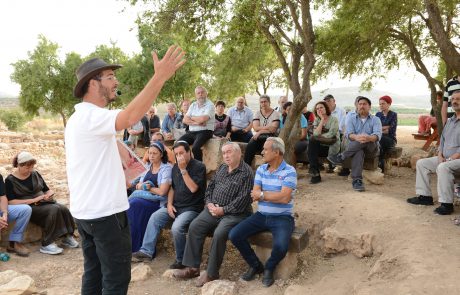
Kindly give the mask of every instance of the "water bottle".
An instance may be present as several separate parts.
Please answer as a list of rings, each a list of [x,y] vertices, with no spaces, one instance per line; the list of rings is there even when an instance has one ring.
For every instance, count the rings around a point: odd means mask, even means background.
[[[9,254],[4,252],[0,252],[0,261],[7,262],[10,258]]]

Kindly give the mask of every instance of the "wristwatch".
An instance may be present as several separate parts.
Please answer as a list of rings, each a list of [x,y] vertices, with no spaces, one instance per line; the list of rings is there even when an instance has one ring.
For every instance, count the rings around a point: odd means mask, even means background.
[[[260,199],[258,200],[263,201],[264,199],[264,193],[262,190],[260,194]]]
[[[187,170],[185,169],[181,170],[180,171],[182,175],[186,175],[187,174]]]

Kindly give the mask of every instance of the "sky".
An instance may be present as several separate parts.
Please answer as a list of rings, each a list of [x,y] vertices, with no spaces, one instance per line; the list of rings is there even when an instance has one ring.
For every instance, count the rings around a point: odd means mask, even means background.
[[[43,34],[47,39],[60,45],[60,55],[64,58],[65,54],[73,51],[85,56],[93,51],[97,45],[108,44],[113,40],[126,53],[131,54],[141,51],[137,39],[137,31],[135,22],[139,8],[128,6],[127,1],[113,0],[13,0],[1,0],[0,8],[0,94],[18,95],[20,89],[19,85],[12,83],[9,77],[13,71],[11,64],[21,59],[26,59],[29,51],[33,51],[38,42],[38,35]],[[399,70],[392,71],[386,75],[386,79],[379,79],[374,88],[404,95],[428,95],[427,84],[423,76],[417,73],[413,67],[402,65]],[[314,85],[311,89],[321,91],[327,89],[340,87],[359,86],[363,79],[358,76],[350,80],[343,80],[336,75],[332,75]]]

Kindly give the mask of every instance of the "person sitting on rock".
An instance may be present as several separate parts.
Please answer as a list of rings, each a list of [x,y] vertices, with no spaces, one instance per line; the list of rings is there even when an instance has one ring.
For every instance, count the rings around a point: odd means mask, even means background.
[[[300,118],[300,130],[298,140],[299,141],[295,142],[293,158],[292,163],[297,163],[297,156],[303,153],[308,147],[307,133],[308,129],[308,121],[305,116],[301,115]],[[291,114],[292,102],[288,100],[283,106],[283,112],[280,118],[280,130],[283,129],[287,118]]]
[[[397,113],[389,109],[392,103],[392,97],[386,95],[379,98],[379,104],[381,111],[376,113],[376,116],[381,120],[382,126],[382,136],[379,142],[380,146],[379,162],[379,166],[383,172],[385,171],[384,162],[384,157],[387,152],[394,148],[397,142],[396,135],[396,131],[398,122],[397,117]]]
[[[62,253],[63,249],[57,246],[55,242],[57,239],[62,238],[62,244],[67,247],[72,248],[76,248],[80,246],[73,236],[75,225],[74,220],[68,208],[54,200],[54,191],[49,188],[42,177],[34,168],[36,160],[31,153],[23,151],[16,155],[13,160],[13,165],[16,169],[5,180],[6,195],[10,205],[17,205],[22,204],[29,205],[32,210],[30,221],[41,227],[43,231],[42,245],[39,252],[53,255]]]
[[[11,205],[8,204],[8,200],[5,194],[5,186],[2,174],[0,176],[0,230],[7,230],[9,222],[15,222],[14,226],[11,230],[9,236],[9,245],[6,252],[15,253],[19,256],[23,256],[24,257],[29,256],[30,251],[21,243],[23,240],[25,231],[29,222],[32,212],[31,206],[25,204]]]
[[[231,118],[223,112],[225,112],[225,102],[221,100],[218,100],[215,104],[216,113],[215,114],[215,125],[213,135],[217,138],[226,138],[230,141],[231,133],[231,125],[232,127]]]
[[[236,105],[228,110],[228,116],[230,117],[232,126],[231,140],[235,141],[248,143],[253,135],[251,131],[253,124],[253,113],[251,109],[247,107],[246,99],[243,97],[236,97]]]
[[[151,143],[157,141],[163,144],[164,147],[167,154],[168,162],[169,163],[173,165],[175,164],[175,157],[173,152],[170,148],[165,145],[164,136],[161,132],[155,132],[152,136]],[[148,148],[144,154],[142,161],[144,164],[148,164],[150,163],[149,156],[149,150]]]
[[[357,114],[349,117],[346,123],[346,131],[345,135],[349,141],[345,151],[336,155],[329,155],[327,158],[333,165],[341,165],[345,159],[352,158],[351,168],[352,180],[353,178],[352,185],[353,189],[360,192],[365,190],[363,182],[362,173],[365,156],[371,157],[373,156],[377,156],[379,151],[379,141],[382,135],[382,127],[380,119],[370,114],[371,102],[367,97],[361,96],[357,98],[358,106]]]
[[[206,187],[206,166],[201,162],[192,158],[190,147],[186,141],[177,141],[174,146],[173,149],[177,158],[177,163],[172,169],[172,181],[171,188],[168,195],[168,202],[167,207],[160,208],[150,216],[145,232],[142,244],[138,252],[133,253],[132,259],[136,262],[149,261],[155,257],[157,240],[161,231],[168,223],[172,221],[171,232],[176,252],[176,258],[174,263],[170,265],[170,269],[181,269],[185,267],[182,263],[186,241],[186,237],[188,228],[193,219],[198,216],[203,209],[204,205],[204,198]]]
[[[433,200],[430,183],[430,173],[437,173],[437,189],[439,198],[440,206],[433,211],[440,215],[450,215],[454,210],[453,204],[454,194],[454,185],[455,173],[460,172],[460,104],[460,90],[455,90],[451,96],[452,108],[455,112],[455,115],[447,119],[447,121],[440,138],[440,144],[437,156],[418,160],[416,164],[416,197],[408,198],[407,202],[412,204],[423,205],[433,205]]]
[[[251,192],[252,201],[258,202],[258,209],[256,213],[244,220],[233,228],[229,234],[229,238],[239,251],[249,267],[248,271],[242,275],[242,279],[246,281],[250,281],[254,279],[256,274],[263,273],[263,277],[262,282],[265,287],[271,286],[274,282],[273,273],[279,263],[287,254],[290,239],[295,225],[293,215],[293,197],[297,184],[297,176],[295,168],[287,164],[283,158],[285,148],[283,140],[277,137],[270,137],[265,142],[262,154],[264,158],[265,164],[259,166],[256,172],[253,188]],[[262,231],[271,231],[273,238],[273,242],[271,255],[263,265],[248,242],[248,238]]]
[[[216,172],[215,176],[210,182],[206,190],[205,197],[205,208],[192,222],[189,229],[182,263],[186,268],[175,271],[173,275],[177,278],[184,279],[188,279],[196,277],[200,275],[200,267],[203,248],[206,237],[211,233],[213,233],[209,254],[207,269],[197,281],[196,286],[200,287],[208,282],[219,278],[219,270],[225,254],[228,235],[229,231],[237,224],[251,214],[252,210],[251,203],[252,202],[250,194],[254,179],[251,167],[241,160],[241,150],[238,144],[233,142],[227,142],[222,147],[223,163]]]

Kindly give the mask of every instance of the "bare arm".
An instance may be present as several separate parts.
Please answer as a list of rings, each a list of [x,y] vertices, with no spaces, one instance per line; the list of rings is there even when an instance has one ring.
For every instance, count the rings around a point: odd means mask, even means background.
[[[283,186],[280,192],[266,191],[264,191],[264,197],[263,201],[265,201],[275,203],[285,204],[289,203],[291,199],[291,195],[293,190],[289,187]],[[254,185],[251,195],[253,199],[253,201],[258,201],[260,200],[261,188],[259,185]]]
[[[442,124],[445,125],[447,121],[447,117],[448,103],[447,101],[443,101],[441,110]]]
[[[155,73],[140,93],[129,103],[127,107],[118,114],[116,119],[115,128],[118,131],[125,129],[139,121],[151,106],[156,99],[165,82],[173,76],[176,71],[186,62],[184,58],[185,53],[179,46],[170,46],[164,57],[160,60],[155,52],[152,53]]]

